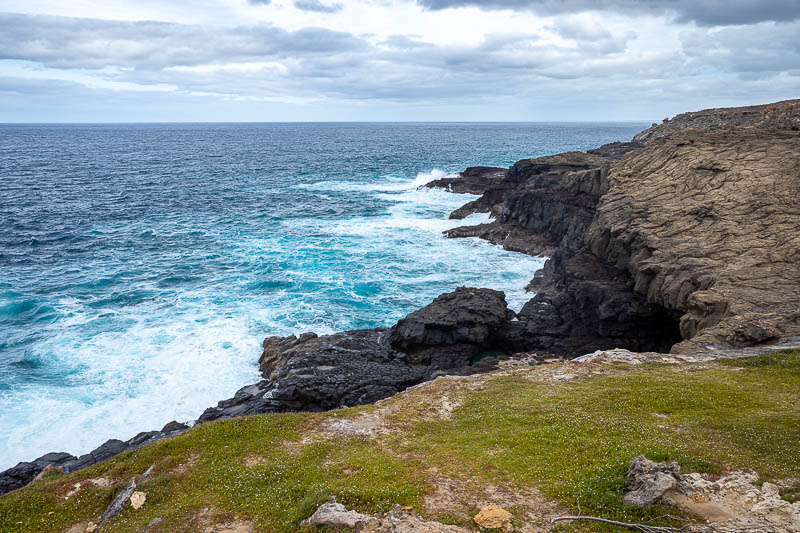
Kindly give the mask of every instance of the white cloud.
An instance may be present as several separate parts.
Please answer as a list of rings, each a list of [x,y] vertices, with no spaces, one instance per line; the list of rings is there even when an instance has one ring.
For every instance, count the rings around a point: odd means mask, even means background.
[[[629,0],[627,12],[620,2],[506,0],[446,9],[429,9],[413,0],[323,0],[298,9],[297,0],[273,0],[265,4],[245,0],[141,1],[106,0],[100,8],[95,1],[0,0],[0,26],[0,76],[6,77],[6,95],[16,79],[15,103],[0,103],[0,121],[19,112],[11,107],[24,101],[26,89],[40,95],[49,81],[55,87],[72,87],[64,96],[64,106],[75,105],[76,95],[96,91],[109,101],[116,97],[149,109],[146,98],[171,99],[189,113],[203,113],[196,102],[221,101],[219,111],[256,117],[256,110],[269,109],[268,119],[276,114],[272,104],[284,104],[299,120],[313,107],[315,116],[334,120],[343,113],[353,119],[434,119],[432,111],[460,121],[475,118],[519,119],[600,118],[661,118],[675,107],[677,111],[712,105],[753,103],[796,96],[800,89],[799,22],[767,22],[721,27],[702,26],[712,20],[791,19],[794,11],[782,1],[769,1],[759,15],[743,0],[736,0],[727,15],[694,8],[682,0],[665,9],[661,0],[648,4]],[[461,6],[460,0],[430,0],[428,7]],[[34,114],[42,111],[42,99],[26,107]],[[762,82],[767,77],[775,81],[771,89]],[[242,112],[249,104],[254,113]]]

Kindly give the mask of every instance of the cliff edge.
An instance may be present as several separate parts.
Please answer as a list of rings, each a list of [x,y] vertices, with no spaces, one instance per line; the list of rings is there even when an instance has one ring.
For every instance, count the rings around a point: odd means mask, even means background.
[[[482,197],[453,212],[456,219],[477,211],[494,214],[494,222],[449,230],[449,237],[478,236],[514,250],[551,257],[531,284],[537,293],[505,331],[506,348],[515,351],[547,351],[559,354],[574,354],[617,346],[637,350],[670,350],[684,353],[762,345],[800,335],[800,100],[760,106],[710,110],[683,114],[638,134],[631,143],[614,143],[586,153],[575,152],[519,161],[498,179],[496,168]],[[430,186],[454,189],[458,180],[482,185],[474,170],[461,177],[432,182]]]

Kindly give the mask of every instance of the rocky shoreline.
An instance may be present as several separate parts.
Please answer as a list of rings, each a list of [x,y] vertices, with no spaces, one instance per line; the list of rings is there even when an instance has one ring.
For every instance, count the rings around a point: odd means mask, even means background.
[[[638,134],[632,142],[611,144],[586,152],[572,152],[519,161],[510,168],[472,167],[459,176],[431,182],[428,186],[482,196],[451,213],[452,219],[478,212],[493,214],[493,223],[450,229],[448,237],[478,236],[513,251],[551,257],[529,285],[537,293],[517,314],[508,309],[502,292],[464,287],[443,295],[390,328],[349,331],[326,336],[308,335],[266,338],[259,364],[263,379],[203,412],[197,423],[249,414],[306,410],[317,411],[374,402],[439,375],[480,373],[496,368],[499,359],[523,355],[572,357],[599,350],[621,348],[637,352],[735,354],[748,347],[778,343],[793,345],[800,333],[800,100],[760,106],[710,110],[682,115]],[[55,452],[0,473],[0,494],[27,485],[48,466],[70,472],[189,428],[172,422],[160,431],[142,433],[127,441],[111,440],[81,458]]]

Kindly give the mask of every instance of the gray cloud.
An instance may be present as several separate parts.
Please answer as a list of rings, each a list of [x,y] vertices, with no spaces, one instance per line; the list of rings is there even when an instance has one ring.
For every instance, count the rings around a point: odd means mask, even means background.
[[[329,4],[325,4],[318,0],[295,0],[294,5],[297,9],[314,12],[327,13],[335,13],[339,11],[343,8],[342,4],[337,3]]]
[[[35,61],[51,67],[97,69],[112,66],[148,70],[180,65],[187,66],[224,61],[242,61],[300,55],[329,54],[363,50],[368,45],[365,41],[350,34],[321,28],[305,28],[292,33],[268,25],[232,28],[216,28],[146,21],[142,22],[115,21],[34,15],[0,14],[0,25],[5,29],[0,34],[0,59],[13,59]]]
[[[604,54],[611,54],[620,53],[626,50],[628,41],[636,38],[637,34],[632,31],[621,34],[613,34],[606,28],[598,24],[588,25],[569,18],[561,18],[547,28],[566,39],[576,41],[584,52],[593,51]]]
[[[271,0],[247,0],[249,4],[254,5],[267,5],[271,4]]]
[[[503,9],[530,10],[543,15],[554,15],[587,11],[605,11],[623,14],[649,14],[674,16],[678,22],[694,22],[701,26],[752,24],[767,21],[792,21],[800,18],[800,3],[796,0],[417,0],[420,5],[429,9],[438,10],[456,7],[471,6],[487,9]]]
[[[693,28],[681,33],[681,47],[630,54],[625,51],[644,37],[631,32],[619,36],[601,25],[593,25],[567,17],[547,27],[568,42],[554,42],[532,33],[489,34],[477,44],[441,46],[426,42],[414,35],[395,35],[375,44],[365,37],[311,27],[292,32],[266,25],[231,28],[152,22],[130,22],[45,16],[0,14],[0,59],[21,60],[66,72],[77,69],[108,81],[175,87],[169,92],[134,93],[121,84],[108,89],[92,89],[73,82],[11,80],[0,86],[0,109],[24,108],[25,101],[52,111],[51,101],[91,112],[89,106],[75,102],[92,101],[91,94],[99,94],[113,112],[113,104],[170,107],[169,101],[193,110],[212,102],[227,109],[274,105],[283,101],[334,101],[366,106],[375,101],[390,105],[481,106],[493,101],[501,109],[548,104],[548,113],[561,113],[561,118],[574,118],[578,108],[608,115],[615,109],[639,110],[639,117],[657,118],[646,113],[650,101],[675,101],[674,107],[657,114],[682,111],[701,94],[709,98],[697,106],[735,104],[740,94],[764,95],[762,102],[800,90],[799,23],[763,23],[751,26],[716,30]]]
[[[710,31],[702,29],[682,32],[681,39],[683,52],[698,69],[712,68],[720,72],[737,73],[743,78],[754,79],[771,76],[781,73],[797,76],[797,71],[800,67],[800,23],[788,23],[780,24],[765,23],[741,28],[724,28],[718,31]]]

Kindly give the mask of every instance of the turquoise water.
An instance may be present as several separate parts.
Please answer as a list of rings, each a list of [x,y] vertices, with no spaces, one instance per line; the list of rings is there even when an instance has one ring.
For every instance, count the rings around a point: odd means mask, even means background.
[[[388,325],[440,294],[462,284],[502,289],[517,310],[529,296],[523,289],[543,260],[501,250],[477,239],[446,240],[440,232],[464,222],[447,220],[447,213],[474,197],[417,188],[428,181],[475,164],[508,166],[518,159],[628,139],[647,124],[353,124],[155,125],[0,125],[0,429],[0,470],[50,451],[86,452],[109,438],[128,438],[140,431],[158,428],[170,420],[187,421],[258,377],[256,363],[264,336],[314,331],[320,333]],[[486,221],[486,217],[474,216],[468,222]]]

